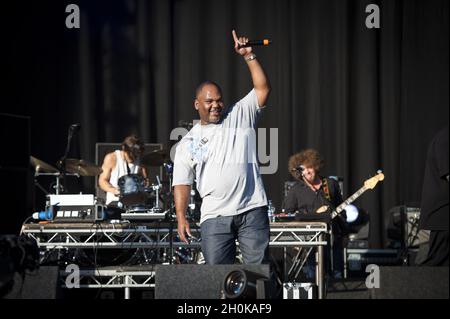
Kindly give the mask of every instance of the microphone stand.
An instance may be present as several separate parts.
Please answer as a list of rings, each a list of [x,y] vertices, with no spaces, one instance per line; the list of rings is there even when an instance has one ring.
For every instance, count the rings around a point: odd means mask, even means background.
[[[167,215],[169,219],[169,265],[173,264],[173,232],[174,226],[173,211],[174,205],[173,200],[172,187],[173,165],[172,163],[164,163],[163,165],[169,178],[169,200],[167,201],[169,206],[168,211],[167,209],[168,214]]]
[[[61,177],[63,180],[63,191],[64,193],[67,189],[66,176],[67,173],[66,168],[66,160],[71,147],[71,143],[73,136],[75,132],[75,126],[71,125],[68,130],[68,135],[66,147],[65,152],[63,156],[58,163],[59,168],[61,173],[60,174],[57,178],[56,193],[57,194],[59,194],[60,183],[59,180]]]
[[[330,266],[331,274],[335,273],[334,272],[334,238],[333,225],[333,221],[331,218],[329,223],[330,231],[329,229],[330,239]],[[323,184],[321,184],[320,188],[315,191],[317,195],[321,197],[323,199],[329,204],[329,208],[333,211],[336,208],[331,201],[326,198],[326,197],[322,195],[321,191],[323,186]],[[310,188],[315,189],[315,188],[312,183],[310,183],[304,176],[302,171],[301,175],[303,180]]]

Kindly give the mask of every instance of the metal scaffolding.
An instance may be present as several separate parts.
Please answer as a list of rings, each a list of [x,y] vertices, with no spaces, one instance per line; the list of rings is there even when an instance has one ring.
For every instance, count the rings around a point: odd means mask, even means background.
[[[201,263],[197,260],[188,260],[182,254],[188,255],[192,251],[200,252],[200,229],[198,225],[191,225],[191,232],[198,239],[187,243],[181,242],[176,235],[176,225],[168,223],[132,223],[128,222],[115,224],[107,223],[65,223],[27,224],[23,226],[22,233],[36,240],[41,251],[41,262],[44,262],[48,252],[74,251],[90,249],[108,249],[135,250],[144,252],[150,250],[160,251],[168,258],[152,260],[145,269],[116,266],[105,268],[88,268],[80,270],[80,288],[125,288],[125,298],[130,297],[130,288],[153,288],[155,274],[153,270],[148,270],[152,263],[172,263],[177,256],[187,263]],[[275,247],[295,247],[316,249],[316,284],[318,288],[318,297],[323,299],[324,285],[324,248],[327,244],[326,235],[328,231],[327,223],[313,222],[289,222],[285,223],[270,223],[270,240],[269,245]],[[60,273],[67,276],[66,271]]]

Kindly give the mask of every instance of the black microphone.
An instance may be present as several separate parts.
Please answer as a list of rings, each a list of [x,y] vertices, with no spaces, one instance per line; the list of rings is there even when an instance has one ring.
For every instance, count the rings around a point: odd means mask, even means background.
[[[303,172],[305,169],[306,168],[302,165],[300,165],[296,167],[291,170],[294,171]]]
[[[239,47],[240,48],[255,46],[267,46],[271,44],[272,42],[273,41],[268,39],[264,39],[262,40],[258,40],[248,41],[248,42],[244,44],[240,44]]]

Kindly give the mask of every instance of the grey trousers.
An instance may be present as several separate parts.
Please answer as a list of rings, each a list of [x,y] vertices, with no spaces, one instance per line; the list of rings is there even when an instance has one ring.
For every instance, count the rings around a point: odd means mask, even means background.
[[[235,216],[221,216],[204,221],[201,225],[201,245],[206,264],[234,264],[236,256],[236,238],[239,243],[239,247],[243,260],[244,264],[254,264],[269,263],[269,253],[270,228],[266,205],[240,214]]]

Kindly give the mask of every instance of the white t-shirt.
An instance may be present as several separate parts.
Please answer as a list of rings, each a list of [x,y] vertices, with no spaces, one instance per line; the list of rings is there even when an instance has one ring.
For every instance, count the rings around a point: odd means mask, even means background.
[[[201,208],[201,223],[206,220],[220,216],[233,216],[255,208],[267,205],[267,201],[257,159],[256,144],[256,126],[258,115],[263,107],[259,107],[256,93],[254,89],[242,99],[228,109],[219,123],[206,125],[196,124],[182,139],[177,145],[174,162],[173,185],[192,185],[195,179],[198,191],[203,201]]]

